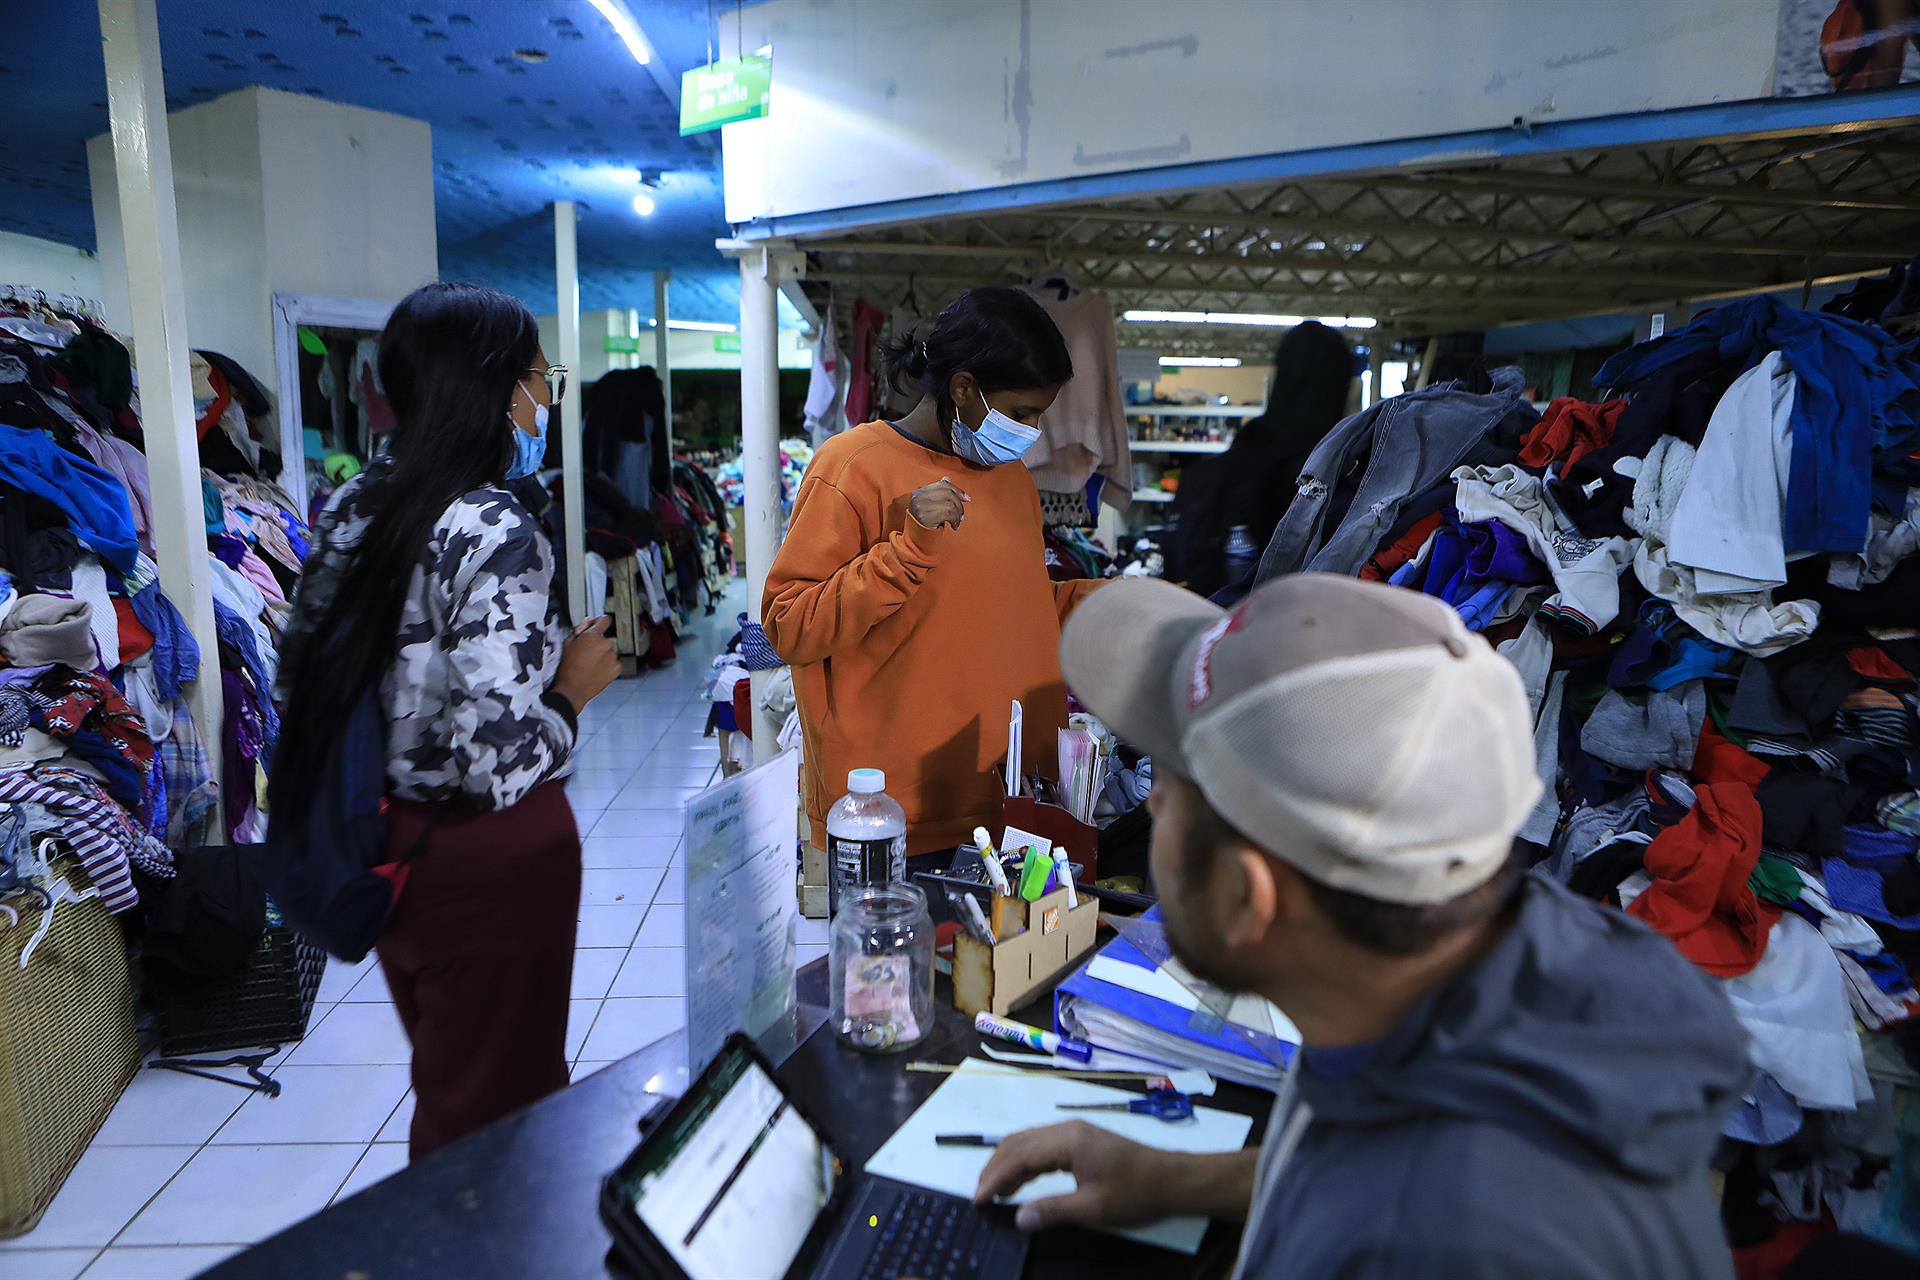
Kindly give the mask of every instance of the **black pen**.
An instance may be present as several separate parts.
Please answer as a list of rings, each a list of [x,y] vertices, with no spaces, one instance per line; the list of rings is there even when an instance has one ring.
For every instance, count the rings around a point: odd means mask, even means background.
[[[938,1134],[934,1137],[937,1146],[997,1147],[1002,1140],[1002,1135],[982,1134]]]

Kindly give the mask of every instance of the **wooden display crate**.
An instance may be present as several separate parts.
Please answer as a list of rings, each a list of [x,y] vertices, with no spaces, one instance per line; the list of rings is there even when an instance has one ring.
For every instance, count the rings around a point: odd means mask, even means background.
[[[824,852],[808,844],[802,851],[802,867],[798,890],[800,915],[812,919],[825,919],[829,914],[828,861]],[[801,830],[807,830],[808,820],[803,809],[800,816]]]
[[[1063,887],[1028,903],[1018,898],[1008,898],[1001,923],[1010,933],[991,948],[962,931],[954,942],[953,985],[956,1008],[971,1016],[986,1011],[1002,1016],[1027,1000],[1038,989],[1094,948],[1099,908],[1090,896],[1082,897],[1078,906],[1069,909],[1067,892]]]

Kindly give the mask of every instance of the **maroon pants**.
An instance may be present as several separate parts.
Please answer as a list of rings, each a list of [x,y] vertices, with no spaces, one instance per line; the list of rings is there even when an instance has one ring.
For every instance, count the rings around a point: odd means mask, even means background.
[[[393,918],[376,949],[397,1010],[413,1048],[412,1079],[416,1102],[409,1153],[414,1160],[568,1085],[565,1042],[581,880],[581,849],[572,810],[560,782],[542,785],[509,810],[481,813],[462,807],[392,802],[388,812],[388,851],[405,857],[432,823],[425,848],[413,859]]]

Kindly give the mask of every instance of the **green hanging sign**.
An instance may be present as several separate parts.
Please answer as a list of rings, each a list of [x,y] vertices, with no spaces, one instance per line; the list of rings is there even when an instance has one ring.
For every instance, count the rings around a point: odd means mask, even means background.
[[[731,353],[736,354],[741,351],[741,340],[739,334],[717,334],[714,338],[714,350],[718,353]]]
[[[636,353],[640,350],[638,338],[629,336],[606,336],[603,341],[603,350],[607,353]]]
[[[753,54],[688,70],[682,77],[680,133],[685,136],[712,130],[729,123],[762,117],[767,114],[771,75],[771,59],[769,55]]]

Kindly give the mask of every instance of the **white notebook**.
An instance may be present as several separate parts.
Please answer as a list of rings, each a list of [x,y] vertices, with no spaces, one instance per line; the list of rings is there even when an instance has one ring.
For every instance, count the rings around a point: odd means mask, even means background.
[[[1149,1146],[1188,1153],[1225,1153],[1242,1149],[1253,1124],[1249,1116],[1196,1106],[1194,1120],[1169,1123],[1149,1116],[1120,1112],[1073,1112],[1057,1110],[1058,1103],[1125,1101],[1142,1095],[1084,1081],[1029,1072],[1016,1077],[993,1063],[969,1058],[895,1133],[867,1164],[867,1173],[969,1199],[992,1152],[990,1148],[936,1145],[936,1134],[1004,1134],[1078,1118]],[[1136,1228],[1114,1229],[1115,1234],[1191,1255],[1197,1251],[1208,1224],[1205,1218],[1178,1217]],[[1071,1174],[1055,1173],[1036,1178],[1012,1198],[1016,1204],[1072,1191],[1075,1184]]]

